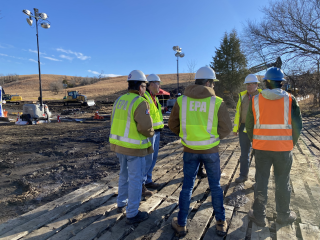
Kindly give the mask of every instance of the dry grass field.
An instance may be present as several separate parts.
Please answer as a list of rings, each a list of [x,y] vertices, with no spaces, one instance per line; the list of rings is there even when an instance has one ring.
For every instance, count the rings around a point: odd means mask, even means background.
[[[89,85],[70,88],[67,90],[78,90],[83,94],[87,95],[88,98],[93,99],[105,100],[108,96],[123,90],[127,89],[127,76],[120,76],[118,77],[114,77],[102,80],[96,83]],[[6,84],[3,86],[7,94],[17,94],[21,95],[24,101],[34,101],[38,99],[39,93],[39,78],[37,73],[32,75],[20,75],[18,82]],[[42,82],[43,98],[45,100],[61,100],[65,95],[65,89],[56,95],[49,90],[50,83],[57,81],[62,81],[65,75],[42,74],[41,77]],[[176,74],[159,74],[162,82],[162,88],[167,91],[166,86],[171,89],[170,85],[176,84]],[[179,82],[183,85],[193,82],[193,77],[186,73],[179,74]],[[71,76],[67,76],[67,79],[71,79]]]

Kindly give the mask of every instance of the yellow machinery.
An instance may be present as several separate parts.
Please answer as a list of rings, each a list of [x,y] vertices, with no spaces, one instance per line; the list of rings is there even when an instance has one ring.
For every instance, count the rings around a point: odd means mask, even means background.
[[[3,98],[7,103],[14,103],[18,105],[22,101],[22,97],[18,95],[15,95],[5,94],[4,93]]]
[[[68,105],[70,103],[81,103],[81,105],[91,106],[95,105],[94,100],[88,100],[86,96],[82,94],[81,94],[77,91],[68,91],[66,96],[65,96],[63,100],[64,100],[64,105]]]

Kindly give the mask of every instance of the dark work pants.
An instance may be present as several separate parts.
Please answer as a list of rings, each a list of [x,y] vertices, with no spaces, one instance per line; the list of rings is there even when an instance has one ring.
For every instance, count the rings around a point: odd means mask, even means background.
[[[240,162],[240,176],[245,177],[247,177],[248,176],[250,160],[249,158],[250,156],[251,146],[251,142],[249,138],[248,137],[247,133],[243,132],[245,125],[244,123],[241,123],[239,130],[239,139],[241,151]]]
[[[291,194],[290,179],[290,172],[292,164],[292,151],[279,152],[255,150],[255,164],[256,170],[255,179],[256,183],[255,187],[253,209],[254,215],[258,220],[262,220],[266,215],[265,211],[267,202],[267,196],[268,184],[270,173],[270,169],[273,164],[274,169],[275,183],[275,195],[276,207],[277,215],[284,218],[288,217],[290,212],[289,207]]]

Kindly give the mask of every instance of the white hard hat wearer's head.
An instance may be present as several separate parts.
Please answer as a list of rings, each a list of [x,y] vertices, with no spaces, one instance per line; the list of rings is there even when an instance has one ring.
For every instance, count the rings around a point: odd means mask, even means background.
[[[150,74],[149,76],[148,74],[147,81],[149,82],[156,81],[161,82],[160,77],[158,75],[154,74]]]
[[[198,79],[211,79],[215,81],[219,81],[220,80],[216,79],[216,75],[214,71],[211,67],[207,66],[203,67],[202,67],[196,72],[195,77],[196,81]]]
[[[147,79],[145,75],[142,71],[138,70],[134,70],[132,71],[131,71],[127,78],[127,81],[141,81],[146,82],[147,80]]]
[[[257,77],[255,77],[257,76],[253,74],[249,74],[245,79],[244,84],[251,83],[259,83],[259,81]]]

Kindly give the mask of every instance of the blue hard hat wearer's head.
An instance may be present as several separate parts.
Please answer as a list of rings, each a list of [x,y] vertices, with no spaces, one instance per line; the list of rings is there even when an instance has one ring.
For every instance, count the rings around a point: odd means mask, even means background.
[[[285,81],[284,77],[284,73],[283,72],[280,68],[273,67],[269,69],[266,73],[263,79],[264,80],[281,81]]]

